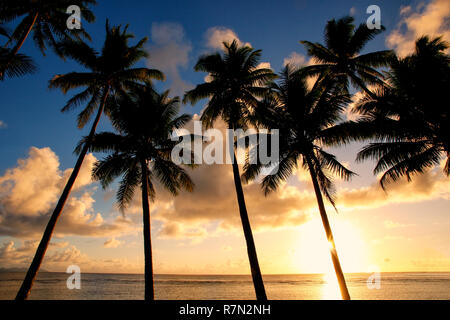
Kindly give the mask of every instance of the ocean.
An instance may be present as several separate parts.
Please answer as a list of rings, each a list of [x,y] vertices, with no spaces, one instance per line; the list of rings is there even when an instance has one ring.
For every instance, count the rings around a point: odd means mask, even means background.
[[[144,276],[137,274],[81,274],[81,288],[69,290],[66,283],[70,274],[60,273],[40,272],[28,299],[51,300],[139,300],[144,298]],[[431,299],[450,300],[450,273],[382,273],[378,275],[374,275],[378,281],[368,281],[370,274],[362,273],[358,274],[346,274],[347,283],[352,299],[363,300],[426,300]],[[240,275],[155,275],[155,298],[162,300],[251,300],[255,299],[253,287],[250,276]],[[339,299],[339,290],[333,275],[267,275],[263,278],[269,300],[332,300]],[[16,293],[24,277],[24,273],[16,272],[1,272],[0,277],[0,300],[14,299]]]

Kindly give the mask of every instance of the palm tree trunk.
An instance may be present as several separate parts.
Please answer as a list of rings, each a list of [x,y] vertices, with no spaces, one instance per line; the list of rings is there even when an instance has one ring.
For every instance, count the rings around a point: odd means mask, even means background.
[[[153,272],[152,254],[151,239],[151,225],[149,204],[148,189],[148,172],[146,159],[141,161],[142,181],[142,194],[143,216],[143,228],[144,244],[145,266],[145,300],[154,300]]]
[[[18,52],[23,45],[25,41],[30,33],[39,15],[39,13],[35,13],[33,17],[29,15],[30,19],[32,17],[32,20],[29,25],[27,31],[23,33],[21,37],[11,51],[9,55],[9,57],[5,63],[3,68],[0,71],[0,80],[3,79],[5,71],[13,58]]]
[[[306,157],[307,162],[309,169],[315,192],[318,204],[321,217],[327,238],[328,243],[331,245],[330,252],[335,271],[343,300],[350,300],[350,296],[348,290],[343,272],[341,267],[336,248],[333,235],[331,229],[327,216],[324,204],[322,195],[317,178],[315,170],[310,158]]]
[[[16,300],[25,300],[28,296],[40,267],[52,236],[55,226],[60,215],[68,198],[75,181],[79,173],[80,169],[91,143],[101,116],[105,106],[107,97],[110,89],[107,87],[104,94],[101,105],[99,107],[98,112],[91,129],[88,137],[79,156],[75,166],[64,189],[62,194],[53,212],[47,225],[32,262],[28,270],[24,280],[16,296]]]
[[[258,260],[257,255],[256,249],[250,224],[246,207],[244,195],[241,182],[238,164],[237,164],[235,152],[233,150],[233,163],[232,163],[234,179],[236,191],[240,214],[242,224],[245,238],[247,246],[247,250],[250,264],[252,277],[256,295],[257,300],[267,301],[267,298],[261,273]]]

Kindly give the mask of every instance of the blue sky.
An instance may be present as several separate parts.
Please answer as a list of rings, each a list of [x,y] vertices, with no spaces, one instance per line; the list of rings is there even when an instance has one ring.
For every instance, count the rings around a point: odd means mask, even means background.
[[[256,48],[263,50],[263,61],[269,61],[276,71],[280,70],[284,59],[293,51],[305,54],[303,47],[299,44],[299,40],[322,41],[323,27],[328,19],[341,17],[350,13],[351,8],[356,8],[355,20],[363,23],[368,16],[364,11],[373,1],[277,1],[165,1],[159,2],[127,1],[126,5],[121,1],[100,1],[94,10],[97,17],[95,24],[83,25],[93,37],[92,45],[96,48],[100,48],[104,35],[104,27],[107,17],[112,24],[130,24],[129,30],[135,34],[137,39],[147,36],[151,39],[151,28],[153,23],[163,23],[170,22],[179,24],[184,28],[186,40],[192,44],[188,65],[180,70],[183,79],[193,84],[201,82],[204,76],[193,71],[193,66],[197,58],[205,50],[205,33],[208,28],[219,26],[232,29],[244,41],[249,42]],[[81,69],[75,62],[59,60],[52,52],[47,52],[47,56],[43,57],[29,38],[21,51],[32,56],[39,65],[39,73],[17,79],[12,79],[0,86],[0,94],[2,101],[0,120],[6,123],[8,130],[0,130],[0,145],[3,156],[0,160],[0,173],[15,164],[17,159],[25,155],[29,146],[50,146],[59,156],[63,167],[70,166],[74,159],[71,149],[85,131],[79,131],[75,126],[76,113],[60,114],[60,110],[72,93],[65,96],[61,93],[47,88],[48,82],[54,75]],[[397,24],[399,6],[409,3],[408,1],[383,1],[381,5],[383,24],[389,29]],[[367,50],[384,49],[384,34],[368,45]],[[189,108],[184,112],[199,112],[198,108]]]
[[[255,49],[263,49],[261,62],[268,62],[276,72],[282,68],[284,60],[292,54],[307,55],[299,40],[323,42],[323,29],[327,20],[352,14],[358,24],[367,20],[366,7],[375,4],[380,6],[383,24],[387,30],[366,46],[365,51],[400,49],[409,44],[421,32],[408,22],[421,17],[435,19],[440,5],[446,8],[443,0],[417,1],[302,1],[151,1],[100,1],[93,9],[97,18],[96,23],[83,25],[93,38],[92,46],[100,50],[105,32],[105,22],[108,17],[111,25],[129,24],[129,31],[135,34],[136,38],[149,37],[147,45],[150,55],[150,65],[154,68],[152,57],[164,44],[155,40],[155,30],[161,30],[161,26],[170,26],[177,31],[175,43],[186,56],[186,60],[181,62],[175,57],[176,67],[174,73],[166,72],[168,78],[165,83],[158,84],[158,88],[169,88],[174,82],[173,74],[179,76],[182,83],[188,87],[203,82],[205,75],[192,71],[198,56],[210,50],[207,31],[212,28],[233,31],[243,43],[249,42]],[[48,89],[48,81],[56,74],[82,70],[76,63],[59,59],[49,50],[44,58],[29,38],[20,51],[33,57],[39,66],[39,73],[0,83],[0,121],[6,124],[0,131],[0,178],[8,169],[18,167],[17,160],[29,158],[30,147],[43,148],[48,147],[59,159],[59,170],[73,168],[76,158],[72,152],[79,139],[88,132],[89,125],[82,130],[76,128],[76,112],[63,113],[59,111],[76,91],[63,95],[60,91]],[[400,243],[390,255],[395,256],[409,247],[407,240],[415,232],[422,234],[434,256],[442,257],[446,268],[450,269],[450,247],[441,244],[448,241],[448,192],[441,192],[446,185],[439,179],[439,195],[421,194],[420,184],[429,180],[420,180],[416,185],[398,188],[400,194],[380,210],[380,205],[359,210],[363,206],[358,202],[353,209],[346,208],[348,215],[340,215],[338,219],[347,219],[374,237],[366,241],[373,247],[380,236],[385,238],[384,229],[395,230],[415,227],[404,235],[390,235],[386,241],[396,241]],[[225,235],[226,226],[217,232],[220,221],[205,222],[203,226],[195,225],[201,230],[214,231],[208,242],[195,240],[193,236],[156,239],[155,245],[163,265],[169,265],[176,260],[170,253],[181,256],[207,250],[226,251],[232,264],[236,264],[235,273],[246,269],[246,264],[242,262],[242,250],[235,252],[227,247],[240,247],[241,234]],[[136,255],[142,254],[140,233],[124,233],[120,239],[121,245],[111,251],[99,250],[104,242],[115,238],[110,235],[97,238],[66,236],[63,240],[75,246],[90,257],[96,256],[105,259],[117,259],[124,257],[136,264],[143,262]],[[355,153],[359,146],[353,145],[347,148],[336,150],[338,156],[361,175],[350,183],[340,183],[338,187],[348,193],[343,196],[344,200],[353,203],[351,197],[356,192],[364,193],[378,204],[384,196],[376,187],[376,178],[371,175],[371,164],[354,164]],[[92,213],[100,212],[105,219],[117,216],[110,193],[105,193],[90,185],[93,201]],[[282,237],[281,243],[288,242],[284,237],[297,238],[295,231],[291,230],[282,235],[283,231],[271,230],[257,234],[257,241],[271,248],[271,237]],[[415,256],[413,251],[392,270],[412,269],[411,262]],[[396,32],[402,36],[396,46],[387,45],[387,38]],[[419,189],[419,204],[406,199],[406,193]],[[200,103],[196,106],[183,106],[183,112],[199,113],[204,104]],[[311,266],[290,265],[288,272],[304,271],[311,272]],[[297,187],[298,197],[302,196],[302,187],[307,187],[306,182],[300,177],[293,185]],[[12,240],[17,243],[26,238],[4,237],[0,234],[0,245]],[[262,257],[267,261],[276,259],[288,263],[271,250],[272,254]],[[368,231],[374,218],[378,214],[380,219],[375,230]],[[105,118],[100,125],[98,131],[110,129],[108,122]],[[433,216],[426,222],[422,214],[426,207]],[[372,259],[389,259],[377,250]],[[213,264],[201,272],[223,270]],[[281,272],[280,266],[268,267],[272,273]],[[161,228],[168,220],[156,221],[156,228]],[[419,231],[418,225],[430,224],[426,231]],[[443,23],[431,31],[438,33],[445,27]],[[341,233],[348,231],[346,222],[342,221]],[[392,243],[384,242],[383,248],[391,250]],[[439,226],[432,225],[431,219],[441,222]],[[81,200],[82,191],[74,195]],[[408,213],[414,222],[408,223]],[[380,264],[389,269],[386,261]],[[172,271],[162,265],[161,270]],[[170,65],[169,57],[165,63]],[[145,66],[146,60],[139,64]],[[250,194],[249,208],[252,202]],[[203,263],[204,257],[198,260]],[[219,261],[225,265],[227,261]]]

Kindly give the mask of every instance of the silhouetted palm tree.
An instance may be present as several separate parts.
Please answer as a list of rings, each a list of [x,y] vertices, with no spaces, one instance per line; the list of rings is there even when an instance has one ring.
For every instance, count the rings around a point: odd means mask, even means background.
[[[326,197],[333,206],[335,205],[333,181],[331,175],[336,175],[348,181],[354,173],[346,168],[331,154],[324,150],[322,142],[322,136],[326,131],[340,120],[340,115],[350,98],[340,84],[330,78],[317,81],[313,89],[309,89],[307,83],[307,74],[301,69],[297,70],[288,65],[282,71],[279,84],[275,83],[271,85],[273,91],[272,95],[265,98],[256,109],[255,114],[259,120],[259,125],[271,129],[279,129],[279,151],[280,159],[275,167],[266,164],[266,168],[272,170],[262,180],[261,186],[266,195],[276,190],[281,182],[286,180],[300,163],[303,168],[309,171],[311,177],[327,239],[330,245],[331,256],[343,299],[350,299],[343,272],[339,260],[332,232],[327,216],[322,194]],[[247,162],[244,168],[243,180],[247,182],[257,177],[264,166],[260,164],[251,164]]]
[[[145,300],[154,300],[152,256],[151,241],[151,226],[149,200],[155,198],[155,189],[153,184],[156,180],[175,196],[181,188],[192,192],[194,185],[186,171],[171,161],[171,152],[176,143],[171,140],[172,131],[181,128],[191,119],[190,115],[184,114],[178,117],[179,107],[179,97],[168,98],[169,91],[159,94],[150,86],[133,90],[129,97],[120,98],[115,100],[117,106],[111,110],[110,117],[114,126],[119,133],[104,132],[95,135],[89,150],[99,152],[107,152],[111,154],[102,160],[97,162],[93,170],[93,179],[101,181],[103,188],[107,188],[117,177],[122,177],[117,194],[117,201],[122,212],[133,198],[136,187],[140,186],[142,191],[144,245],[145,261]],[[84,140],[79,147],[78,152],[85,144]]]
[[[80,40],[80,38],[91,39],[83,28],[71,30],[67,27],[67,21],[70,15],[66,13],[69,6],[76,5],[80,8],[82,21],[92,22],[96,19],[89,6],[97,4],[95,0],[3,0],[0,4],[0,21],[7,22],[11,22],[18,18],[23,17],[23,19],[19,22],[12,35],[13,40],[17,41],[11,51],[12,56],[16,55],[30,34],[32,32],[34,41],[44,55],[47,47],[53,48],[58,54],[63,55],[58,49],[57,43],[62,40],[76,39]]]
[[[212,81],[200,84],[185,94],[184,101],[194,103],[204,98],[210,98],[207,105],[201,116],[201,120],[206,127],[211,127],[218,118],[223,119],[230,129],[248,128],[248,116],[260,97],[267,93],[267,88],[262,87],[275,76],[271,69],[257,69],[261,54],[261,50],[255,50],[247,46],[238,46],[237,41],[230,43],[224,43],[224,54],[216,53],[200,57],[194,69],[198,71],[208,72]],[[235,151],[230,156],[233,160],[232,166],[241,220],[245,237],[255,291],[258,300],[266,300],[267,298],[262,278],[251,228],[246,207]]]
[[[108,96],[119,96],[125,94],[127,89],[137,86],[137,82],[147,82],[153,79],[163,79],[162,73],[157,70],[142,68],[131,68],[139,61],[148,55],[142,48],[147,39],[142,39],[135,46],[130,46],[128,42],[133,36],[127,32],[127,27],[122,30],[120,26],[110,28],[107,21],[106,26],[106,38],[100,55],[92,48],[82,42],[67,41],[61,44],[59,50],[63,51],[65,56],[71,57],[91,72],[73,72],[63,75],[57,75],[50,82],[50,88],[59,88],[65,93],[72,89],[87,87],[85,90],[73,96],[62,110],[67,111],[72,109],[87,101],[87,107],[78,115],[78,126],[82,129],[97,109],[97,114],[85,144],[81,151],[75,166],[59,200],[51,216],[26,277],[15,299],[26,299],[28,295],[45,253],[55,226],[76,179],[95,132],[97,126],[104,109],[108,115],[111,111],[106,103]]]
[[[351,17],[345,17],[336,21],[335,19],[329,21],[326,26],[324,34],[325,40],[325,45],[318,43],[314,43],[307,41],[301,41],[305,46],[310,56],[314,59],[317,64],[306,67],[303,71],[313,75],[319,75],[323,77],[328,75],[340,80],[348,90],[349,79],[354,86],[361,89],[370,95],[371,93],[367,86],[383,84],[384,75],[375,68],[387,66],[394,55],[392,51],[387,50],[360,54],[366,44],[385,29],[383,26],[381,29],[369,29],[366,24],[361,24],[355,31],[354,19]]]
[[[439,164],[443,157],[447,159],[444,172],[448,177],[450,173],[449,165],[450,135],[450,123],[448,103],[448,93],[450,89],[450,57],[445,52],[449,45],[440,38],[430,39],[426,36],[417,40],[415,52],[409,56],[393,61],[391,69],[388,73],[389,87],[377,89],[375,97],[365,96],[356,106],[354,111],[362,116],[362,120],[357,123],[359,133],[357,139],[373,138],[372,143],[365,147],[359,152],[357,160],[373,159],[378,161],[373,174],[383,174],[380,180],[382,188],[390,181],[395,181],[405,175],[410,182],[412,175],[420,173]]]
[[[0,47],[0,70],[4,70],[3,71],[4,76],[9,77],[16,77],[24,75],[30,73],[34,73],[37,69],[34,63],[31,58],[25,55],[21,54],[16,54],[11,60],[11,53],[10,49],[4,47]],[[0,35],[10,39],[9,32],[0,23]],[[0,76],[0,80],[2,79]]]

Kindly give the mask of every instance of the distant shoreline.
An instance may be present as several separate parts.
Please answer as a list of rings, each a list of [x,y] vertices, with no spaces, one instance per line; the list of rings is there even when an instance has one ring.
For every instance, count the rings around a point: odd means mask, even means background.
[[[249,274],[190,274],[162,273],[160,274],[153,274],[156,276],[248,276],[252,276]],[[381,274],[397,274],[401,273],[406,274],[429,274],[446,273],[450,273],[450,271],[385,271],[387,272],[382,271]],[[83,272],[83,274],[106,275],[140,275],[144,276],[144,273],[121,273],[99,272]],[[263,276],[299,276],[318,275],[322,275],[327,273],[299,273],[297,274],[263,274]],[[0,273],[26,273],[28,270],[0,270]],[[38,273],[61,273],[66,274],[66,271],[52,271],[42,270]],[[366,274],[370,274],[373,272],[349,272],[344,274],[351,275]]]

